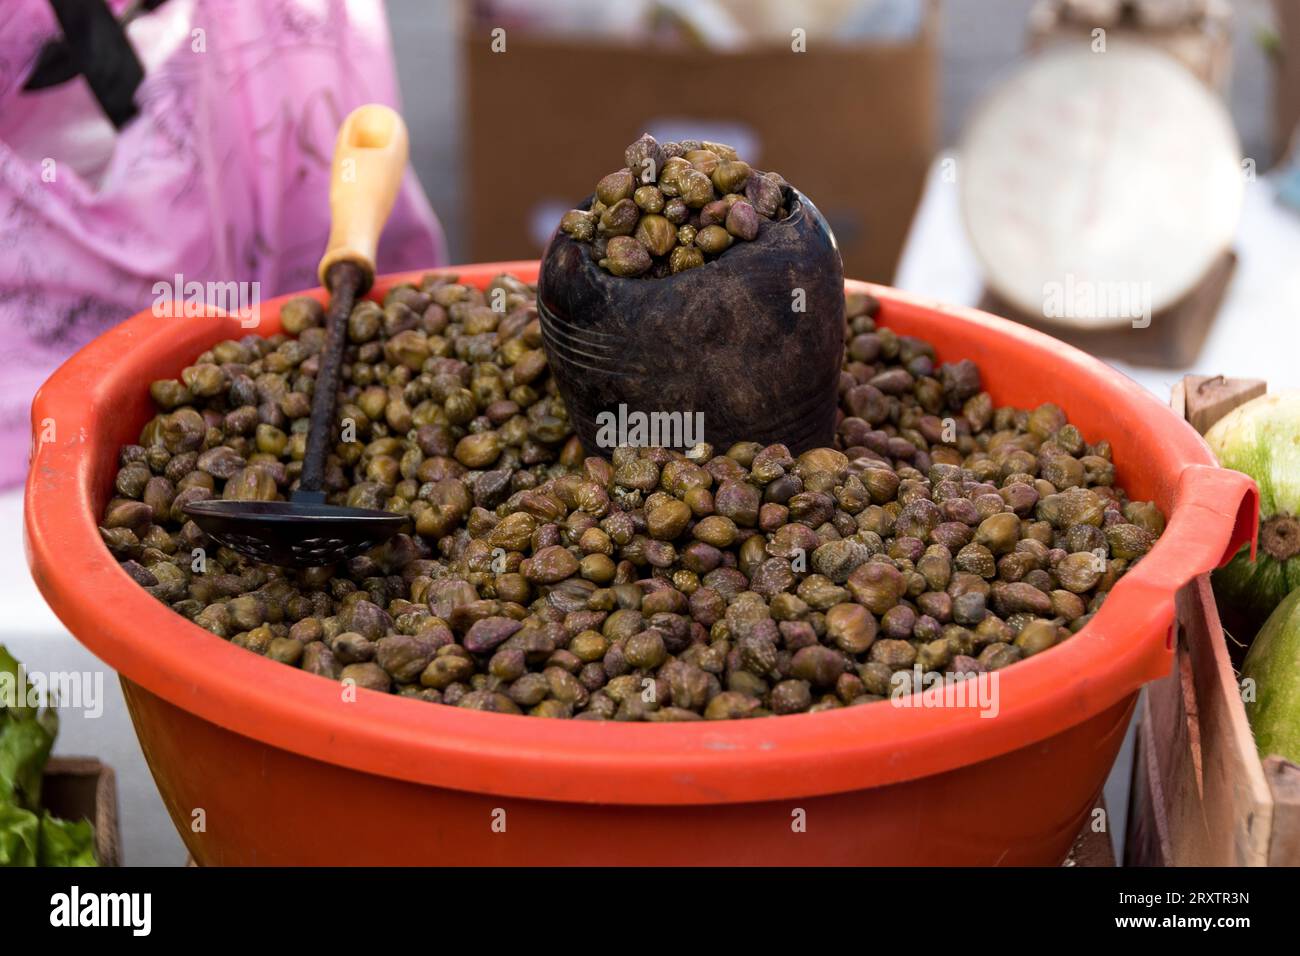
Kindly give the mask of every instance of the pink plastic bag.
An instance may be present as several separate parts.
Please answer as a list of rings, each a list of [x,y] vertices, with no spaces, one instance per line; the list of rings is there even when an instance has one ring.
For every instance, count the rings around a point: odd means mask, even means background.
[[[380,0],[172,0],[131,24],[127,33],[146,71],[135,98],[140,114],[115,133],[81,77],[43,91],[21,92],[43,43],[62,34],[46,0],[5,0],[5,26],[0,32],[0,488],[22,480],[30,440],[29,405],[35,390],[67,356],[103,330],[154,303],[156,282],[257,283],[261,299],[312,285],[328,231],[328,178],[333,140],[343,116],[364,102],[398,103],[386,16]],[[445,244],[438,222],[413,175],[409,172],[379,246],[379,269],[386,272],[445,264]]]

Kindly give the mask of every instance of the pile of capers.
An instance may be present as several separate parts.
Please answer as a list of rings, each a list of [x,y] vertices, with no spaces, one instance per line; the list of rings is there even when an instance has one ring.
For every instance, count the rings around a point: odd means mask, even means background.
[[[444,705],[558,718],[671,721],[780,715],[870,704],[897,694],[899,676],[919,671],[963,679],[1042,653],[1084,629],[1118,579],[1148,552],[1165,523],[1154,504],[1130,501],[1117,486],[1109,442],[1087,440],[1054,403],[1027,410],[995,406],[973,362],[937,363],[932,345],[877,324],[877,300],[849,294],[835,446],[793,454],[784,446],[742,442],[727,448],[618,448],[609,459],[585,454],[548,371],[531,286],[502,275],[483,290],[432,274],[356,306],[349,319],[335,443],[325,471],[328,501],[408,515],[411,528],[366,554],[336,566],[292,570],[258,563],[212,543],[182,511],[186,502],[211,498],[286,499],[301,471],[312,388],[325,334],[320,304],[304,297],[283,306],[283,334],[218,342],[175,379],[152,383],[158,413],[122,453],[100,532],[109,550],[135,582],[201,627],[253,652],[333,680]]]
[[[561,219],[560,229],[574,240],[591,244],[591,254],[600,266],[616,276],[657,278],[695,268],[724,253],[734,242],[756,240],[763,222],[777,220],[788,214],[785,180],[777,173],[754,170],[729,145],[699,140],[660,143],[646,133],[624,151],[625,166],[599,180],[590,208],[569,210]]]

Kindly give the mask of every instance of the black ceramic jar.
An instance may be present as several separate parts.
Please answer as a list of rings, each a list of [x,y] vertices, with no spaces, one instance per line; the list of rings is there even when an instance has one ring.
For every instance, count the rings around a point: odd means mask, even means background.
[[[736,243],[722,255],[698,267],[662,278],[621,278],[608,273],[593,260],[590,245],[578,242],[557,229],[544,255],[539,275],[538,305],[545,350],[573,426],[589,452],[608,456],[618,444],[657,444],[684,449],[693,440],[705,440],[721,452],[737,441],[786,444],[795,453],[833,443],[844,336],[843,268],[837,244],[825,219],[806,196],[787,186],[785,219],[762,222],[755,240]]]

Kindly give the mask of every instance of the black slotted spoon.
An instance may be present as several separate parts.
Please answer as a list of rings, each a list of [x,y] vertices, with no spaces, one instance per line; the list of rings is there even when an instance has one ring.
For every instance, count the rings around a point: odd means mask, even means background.
[[[299,483],[287,502],[212,500],[191,503],[183,509],[212,540],[259,561],[283,566],[308,567],[334,564],[364,552],[390,538],[407,524],[407,517],[382,511],[325,504],[324,471],[333,431],[336,397],[346,338],[347,321],[356,299],[368,291],[374,280],[378,236],[397,196],[407,159],[408,137],[402,117],[387,107],[370,103],[355,110],[342,123],[335,146],[330,191],[332,226],[328,245],[319,267],[319,277],[332,296],[326,316],[327,338],[315,382],[307,444]]]

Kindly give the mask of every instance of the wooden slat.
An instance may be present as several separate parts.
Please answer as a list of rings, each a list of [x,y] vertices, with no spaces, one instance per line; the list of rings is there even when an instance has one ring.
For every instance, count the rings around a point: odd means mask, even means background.
[[[1135,781],[1126,860],[1133,865],[1216,866],[1268,865],[1273,801],[1238,694],[1235,676],[1223,642],[1211,636],[1220,632],[1207,577],[1200,578],[1179,594],[1180,635],[1173,674],[1147,686],[1139,735],[1140,750]]]
[[[1300,767],[1272,756],[1261,764],[1245,711],[1208,576],[1201,576],[1180,592],[1177,606],[1179,627],[1174,673],[1148,686],[1139,741],[1126,860],[1138,864],[1241,866],[1246,865],[1300,865]],[[1263,381],[1189,375],[1174,387],[1170,406],[1203,433],[1223,414],[1266,391]]]
[[[1182,407],[1179,413],[1201,434],[1205,434],[1213,424],[1237,407],[1257,397],[1264,395],[1267,387],[1263,379],[1226,378],[1222,376],[1189,375],[1179,384],[1182,395]]]
[[[1155,741],[1150,710],[1150,695],[1144,691],[1139,707],[1138,727],[1136,733],[1131,791],[1125,843],[1125,866],[1168,866],[1172,857],[1172,850],[1168,820],[1166,810],[1168,802],[1163,789],[1159,761],[1161,749]]]
[[[1178,599],[1180,627],[1172,674],[1147,686],[1146,699],[1151,746],[1150,757],[1163,796],[1164,820],[1170,852],[1167,865],[1184,865],[1190,861],[1184,858],[1190,849],[1204,846],[1210,841],[1205,819],[1201,811],[1202,782],[1199,723],[1194,688],[1181,620],[1186,616],[1187,601],[1184,588]]]
[[[1214,837],[1204,852],[1196,853],[1189,862],[1207,865],[1266,865],[1268,861],[1269,831],[1272,814],[1272,799],[1242,703],[1236,677],[1225,644],[1208,576],[1198,578],[1189,595],[1190,602],[1185,625],[1186,643],[1198,709],[1201,755],[1203,814],[1208,833]]]

